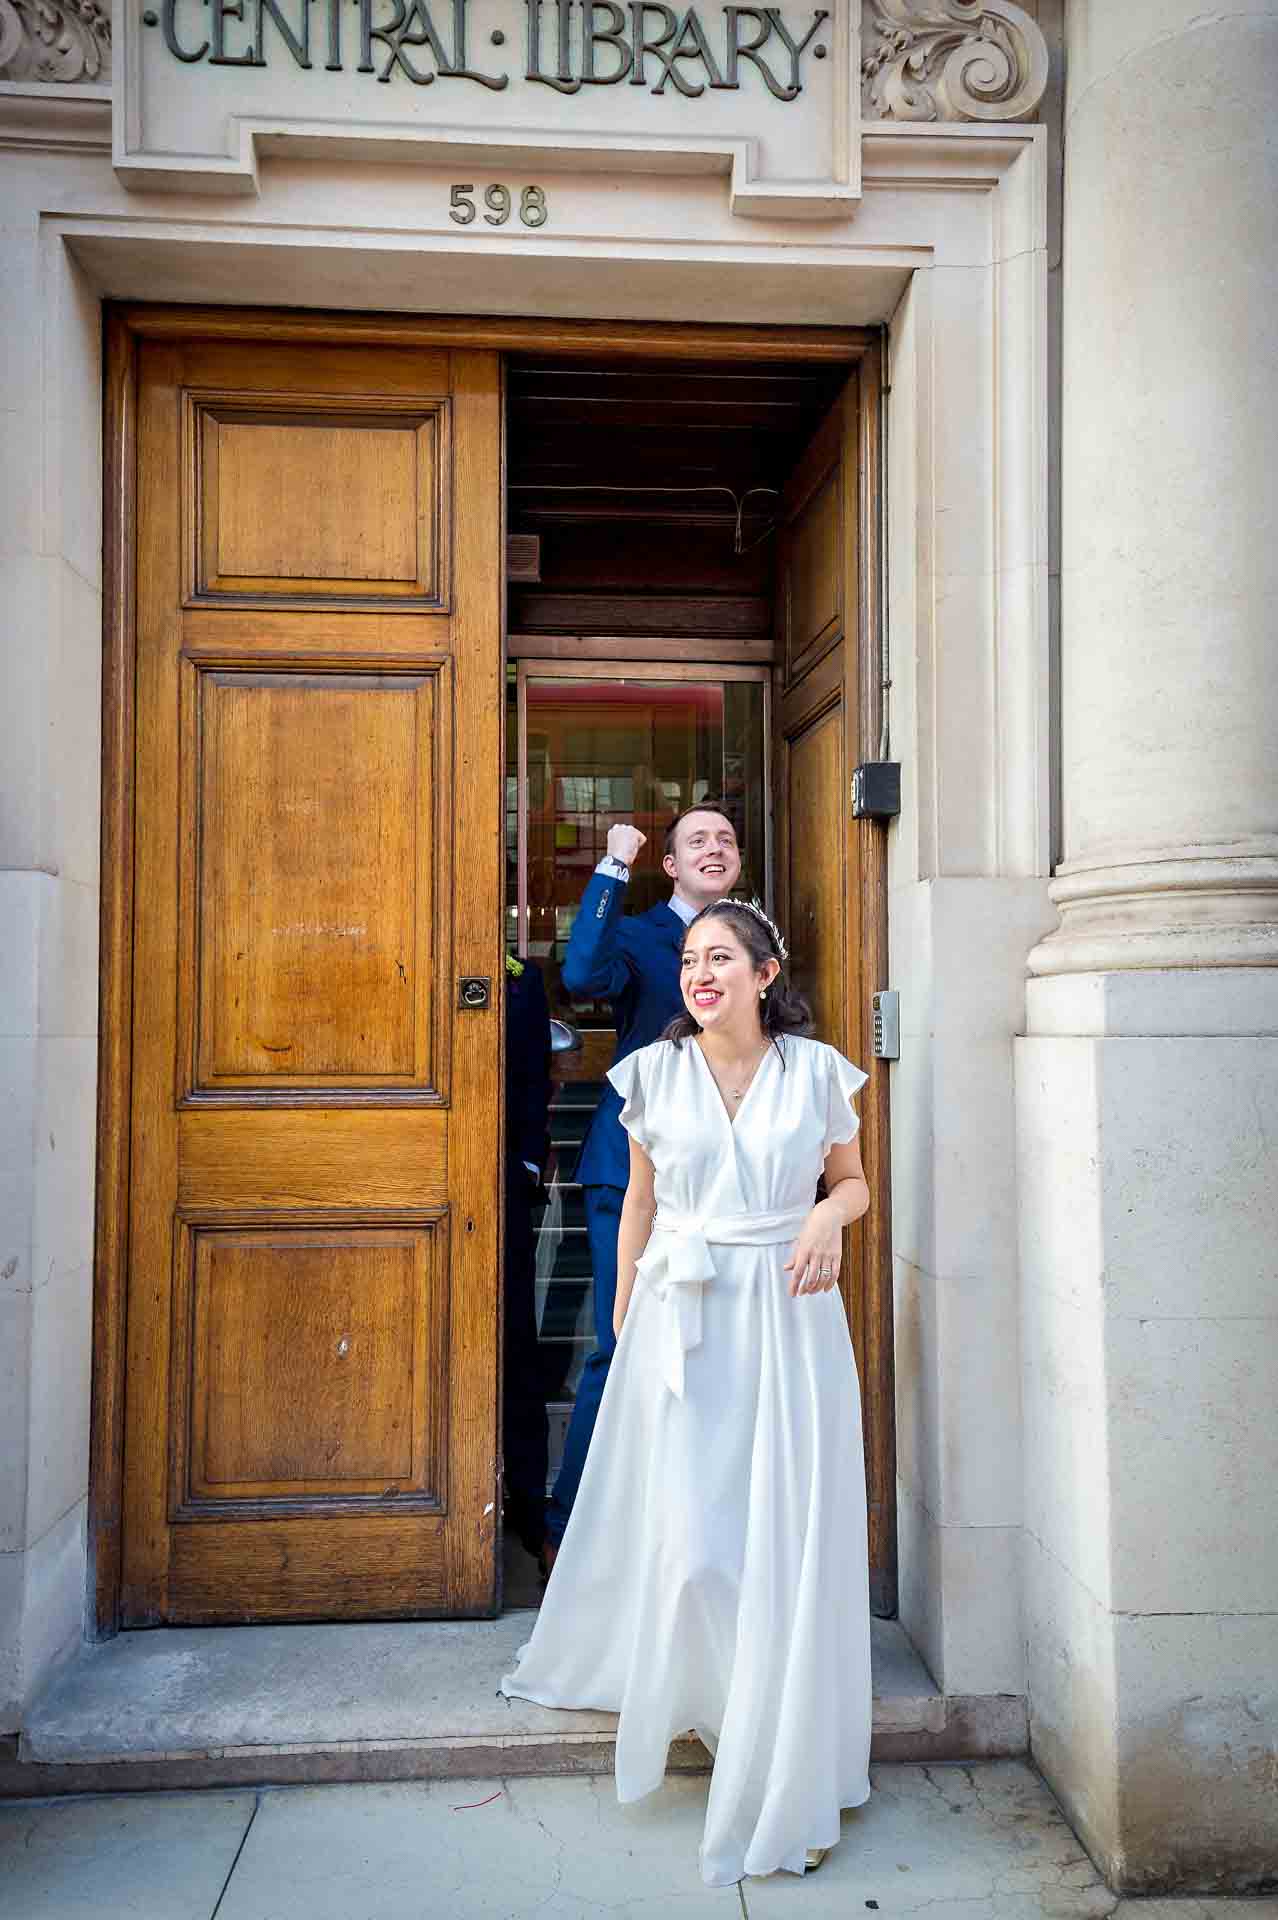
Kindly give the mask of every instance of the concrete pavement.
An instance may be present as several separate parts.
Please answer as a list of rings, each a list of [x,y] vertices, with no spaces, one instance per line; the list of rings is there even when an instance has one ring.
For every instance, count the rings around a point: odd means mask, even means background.
[[[843,1840],[816,1876],[748,1880],[740,1888],[706,1889],[697,1875],[697,1849],[709,1781],[702,1775],[670,1776],[661,1792],[637,1807],[619,1808],[608,1776],[445,1780],[14,1802],[0,1806],[0,1915],[5,1920],[400,1920],[715,1920],[828,1920],[927,1913],[930,1920],[1259,1920],[1278,1920],[1278,1898],[1121,1902],[1104,1888],[1041,1780],[1025,1761],[1004,1759],[979,1764],[878,1765],[868,1806],[845,1816]]]

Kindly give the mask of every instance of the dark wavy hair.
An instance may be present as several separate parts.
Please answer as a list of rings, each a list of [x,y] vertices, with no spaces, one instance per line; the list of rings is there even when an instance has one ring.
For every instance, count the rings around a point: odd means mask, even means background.
[[[777,943],[765,922],[741,901],[726,897],[703,908],[688,925],[684,937],[707,919],[718,918],[728,922],[757,970],[769,960],[778,960],[781,968],[760,1004],[760,1021],[765,1036],[775,1044],[786,1034],[808,1035],[813,1031],[814,1021],[808,1001],[790,985]],[[671,1041],[677,1047],[703,1030],[686,1008],[666,1028],[660,1038]],[[785,1054],[778,1044],[783,1063]]]

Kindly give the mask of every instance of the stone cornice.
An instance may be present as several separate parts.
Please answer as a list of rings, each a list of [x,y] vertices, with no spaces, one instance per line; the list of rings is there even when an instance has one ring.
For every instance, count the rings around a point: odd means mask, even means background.
[[[865,120],[1010,122],[1030,117],[1039,107],[1047,85],[1049,62],[1047,43],[1033,18],[1010,0],[864,0],[862,24],[862,112]]]
[[[67,84],[59,87],[40,83],[14,83],[0,80],[0,151],[33,151],[47,153],[91,153],[109,155],[111,148],[111,95],[109,87]]]

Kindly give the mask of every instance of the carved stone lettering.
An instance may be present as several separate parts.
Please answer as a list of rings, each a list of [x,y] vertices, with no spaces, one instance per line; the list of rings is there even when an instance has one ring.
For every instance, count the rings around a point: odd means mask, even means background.
[[[275,143],[304,128],[309,151],[319,152],[330,128],[348,160],[414,153],[462,181],[508,149],[579,152],[584,170],[726,174],[732,213],[799,220],[835,217],[855,207],[861,192],[857,28],[860,0],[132,0],[117,16],[113,165],[122,184],[143,191],[259,191],[258,160]],[[0,22],[40,5],[106,7],[113,0],[0,0]],[[448,149],[458,143],[469,157],[453,165]]]
[[[780,6],[673,7],[657,0],[525,0],[525,79],[567,94],[626,81],[660,95],[670,88],[692,100],[708,91],[738,91],[748,70],[778,100],[795,101],[804,90],[804,56],[825,59],[827,47],[813,44],[832,17],[824,7],[786,17]],[[459,78],[499,93],[508,87],[510,75],[481,70],[467,59],[468,0],[354,0],[353,45],[347,54],[342,27],[342,0],[159,0],[141,12],[141,27],[158,30],[168,57],[184,66],[268,68],[281,60],[307,72],[318,66],[316,41],[324,46],[323,71],[340,73],[347,65],[386,84],[396,77],[418,86]],[[0,79],[103,82],[110,77],[110,0],[0,0]]]
[[[867,0],[863,16],[862,51],[863,117],[904,121],[1014,121],[1032,116],[1041,102],[1048,78],[1048,50],[1041,31],[1024,9],[1008,0]]]

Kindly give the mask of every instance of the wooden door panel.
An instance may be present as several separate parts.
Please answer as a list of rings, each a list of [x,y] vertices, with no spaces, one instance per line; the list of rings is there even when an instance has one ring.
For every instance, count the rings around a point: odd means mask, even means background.
[[[783,673],[787,686],[794,683],[845,637],[845,606],[855,605],[855,572],[849,580],[849,509],[855,510],[854,471],[850,474],[843,458],[842,413],[837,407],[822,424],[795,470],[786,490],[787,529],[780,551],[779,586]]]
[[[502,978],[500,367],[493,353],[144,343],[139,356],[133,1055],[121,1604],[123,1623],[489,1613],[495,1605],[501,1001],[458,1015],[454,971]],[[465,846],[466,914],[455,911],[453,836]],[[449,526],[455,471],[465,477],[465,526]]]
[[[215,1105],[189,1105],[180,1113],[176,1157],[178,1165],[177,1204],[186,1210],[243,1209],[265,1191],[282,1207],[400,1208],[445,1206],[449,1191],[449,1113],[425,1108],[398,1111],[352,1102],[348,1111],[330,1104],[318,1109],[314,1126],[299,1130],[290,1110],[303,1096],[275,1096],[255,1110],[238,1110],[234,1129],[226,1128]]]
[[[787,874],[788,932],[794,981],[812,1004],[819,1034],[843,1045],[847,1001],[844,872],[829,832],[829,821],[840,813],[843,715],[839,704],[826,709],[801,732],[787,739],[785,801],[791,857]]]
[[[227,1233],[203,1228],[193,1233],[192,1316],[188,1500],[288,1497],[297,1499],[341,1492],[405,1491],[422,1477],[413,1473],[413,1350],[424,1333],[424,1304],[417,1294],[412,1236],[359,1228],[347,1232],[263,1229]]]
[[[778,628],[784,637],[775,701],[776,791],[781,801],[777,877],[780,914],[789,932],[794,979],[813,1005],[817,1034],[869,1072],[861,1100],[861,1147],[871,1192],[871,1212],[847,1234],[841,1283],[861,1382],[867,1479],[872,1603],[878,1613],[893,1613],[896,1602],[894,1407],[886,1066],[870,1057],[871,995],[887,981],[879,977],[884,958],[876,931],[884,914],[881,826],[850,818],[850,772],[864,753],[860,732],[862,670],[856,616],[860,603],[860,472],[861,393],[859,376],[851,381],[804,451],[783,497],[778,556]]]
[[[448,795],[438,789],[434,676],[200,671],[188,669],[184,754],[192,816],[186,833],[182,919],[193,919],[180,986],[182,1030],[193,1055],[186,1083],[192,1094],[242,1087],[282,1090],[399,1087],[438,1097],[432,1074],[431,1014],[449,1005],[432,972],[441,947],[433,913],[433,822],[449,814]]]
[[[238,397],[248,394],[291,395],[309,403],[320,396],[346,398],[357,396],[365,408],[384,398],[407,398],[410,402],[435,401],[455,392],[458,367],[471,356],[465,351],[379,344],[374,350],[358,343],[345,344],[323,339],[303,344],[264,337],[249,341],[217,338],[186,342],[191,392],[216,392]],[[495,353],[484,356],[495,367]]]
[[[278,617],[263,621],[257,609],[229,600],[224,603],[204,603],[187,609],[184,619],[184,654],[193,663],[207,667],[226,664],[273,666],[301,660],[317,670],[324,665],[358,668],[372,661],[383,665],[397,659],[440,667],[448,664],[451,620],[438,609],[404,620],[404,607],[395,604],[375,610],[323,607],[308,609],[306,643],[300,656],[292,623]]]
[[[340,1551],[335,1551],[334,1520],[291,1518],[191,1523],[173,1528],[169,1586],[180,1598],[180,1619],[189,1624],[213,1624],[234,1620],[340,1620],[441,1617],[457,1613],[445,1516],[416,1515],[410,1529],[398,1511],[344,1522]],[[226,1596],[252,1594],[252,1605],[237,1613]]]
[[[233,591],[245,579],[257,581],[381,584],[386,591],[406,591],[418,582],[418,492],[431,466],[430,429],[402,421],[393,426],[338,415],[315,419],[227,415],[220,418],[204,410],[206,494],[203,527],[206,589],[222,582]],[[352,521],[349,505],[371,491],[381,512]],[[317,468],[331,475],[332,489],[314,490],[313,477]],[[280,503],[296,503],[305,509],[285,519],[278,510]]]
[[[181,1518],[254,1512],[356,1511],[394,1494],[398,1510],[443,1511],[446,1505],[447,1406],[441,1390],[446,1377],[448,1318],[446,1225],[441,1218],[383,1228],[285,1219],[249,1226],[186,1218],[179,1220],[175,1272],[172,1514]]]
[[[856,1015],[864,983],[856,900],[855,856],[846,821],[848,707],[841,686],[815,712],[798,721],[793,717],[797,701],[789,701],[782,732],[783,786],[786,812],[782,890],[792,953],[793,978],[813,1007],[817,1035],[863,1066],[867,1065]],[[863,1225],[859,1223],[846,1233],[841,1283],[861,1379],[866,1383],[868,1358],[865,1341],[867,1275]],[[840,673],[846,665],[838,648]]]
[[[423,607],[447,604],[449,407],[446,399],[413,406],[400,397],[281,393],[208,392],[196,389],[184,395],[188,603],[235,597],[238,603],[366,606],[381,601],[405,601]]]

